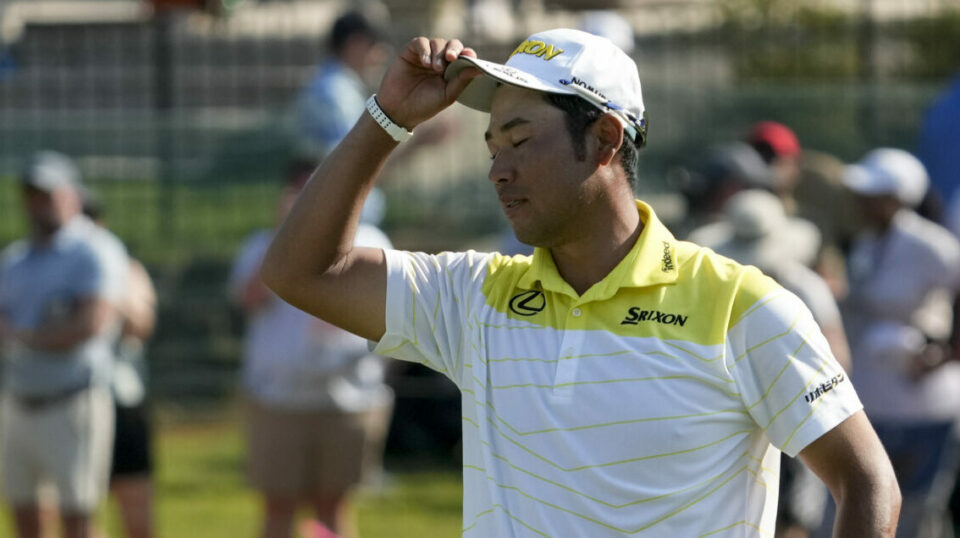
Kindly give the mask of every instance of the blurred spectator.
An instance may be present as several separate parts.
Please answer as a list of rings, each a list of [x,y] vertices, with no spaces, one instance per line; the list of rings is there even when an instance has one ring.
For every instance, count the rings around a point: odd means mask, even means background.
[[[729,225],[724,217],[723,209],[731,196],[746,188],[763,188],[769,190],[772,183],[772,175],[770,169],[754,149],[742,142],[731,142],[711,147],[695,172],[690,174],[683,190],[688,201],[689,217],[693,230],[687,234],[687,239],[701,245],[711,247],[730,236]]]
[[[717,252],[744,264],[755,266],[795,294],[808,306],[826,338],[835,357],[845,370],[850,371],[849,349],[837,304],[828,286],[822,278],[798,260],[813,257],[819,236],[814,228],[804,221],[788,218],[781,200],[771,192],[755,189],[740,191],[730,198],[725,207],[725,215],[732,228],[731,237],[713,247]],[[828,490],[817,476],[797,459],[783,455],[781,464],[780,497],[778,512],[778,536],[799,538],[807,536],[821,525]]]
[[[921,162],[904,150],[884,148],[869,152],[859,163],[848,168],[844,181],[857,195],[865,226],[849,253],[850,294],[841,307],[851,346],[853,362],[852,378],[866,410],[892,460],[902,490],[903,502],[897,537],[939,536],[937,526],[943,522],[956,460],[953,426],[960,412],[960,363],[948,360],[951,355],[946,348],[953,329],[952,303],[960,285],[960,244],[946,229],[917,215],[912,209],[923,199],[929,180]]]
[[[800,159],[801,149],[799,141],[793,131],[785,125],[771,121],[762,121],[752,125],[747,141],[757,152],[770,168],[771,177],[770,188],[781,200],[789,214],[796,214],[796,209],[793,193],[800,179]]]
[[[960,186],[960,162],[957,158],[957,148],[960,148],[960,77],[958,77],[927,111],[921,130],[918,148],[918,156],[928,171],[933,189],[947,205],[960,205],[960,198],[957,187]]]
[[[367,341],[313,317],[280,300],[261,283],[258,270],[274,232],[265,229],[252,235],[237,258],[230,279],[230,295],[249,315],[244,357],[243,384],[247,397],[247,418],[250,480],[264,497],[266,516],[262,535],[266,538],[289,538],[297,510],[302,504],[311,507],[321,523],[337,534],[352,535],[346,512],[350,490],[365,477],[378,472],[393,399],[392,391],[384,383],[384,360],[368,351]],[[382,200],[375,195],[364,208],[364,222],[357,228],[356,245],[390,249],[391,243],[375,225],[382,216]],[[277,223],[283,219],[314,167],[302,162],[291,169],[291,184],[283,191],[278,206]]]
[[[747,189],[731,197],[725,207],[725,214],[731,230],[729,237],[714,246],[714,250],[743,264],[756,266],[799,297],[808,306],[828,341],[836,359],[848,372],[850,367],[849,349],[837,304],[822,278],[810,269],[804,262],[813,258],[820,239],[817,230],[806,221],[788,217],[780,200],[771,192],[755,189]]]
[[[108,481],[114,418],[110,386],[114,344],[121,326],[118,310],[123,300],[129,262],[122,244],[110,233],[101,229],[81,214],[80,173],[69,157],[53,152],[41,152],[31,159],[21,179],[30,236],[7,247],[0,260],[0,339],[3,345],[3,394],[0,415],[0,445],[3,494],[13,509],[17,532],[22,538],[41,535],[39,486],[52,483],[57,495],[63,532],[66,537],[86,537],[90,531],[90,518],[103,499]]]
[[[860,224],[849,210],[854,204],[852,196],[842,183],[844,165],[842,161],[824,153],[803,149],[795,133],[785,125],[770,121],[762,121],[752,125],[746,141],[754,147],[771,169],[772,176],[771,189],[781,199],[788,214],[805,219],[812,223],[820,232],[820,246],[809,266],[813,268],[826,280],[835,298],[839,299],[846,295],[847,288],[843,250]]]
[[[318,158],[326,156],[342,139],[365,110],[365,103],[371,92],[365,81],[381,69],[387,57],[387,49],[382,41],[382,32],[360,11],[350,11],[337,18],[331,29],[328,40],[329,57],[320,65],[317,72],[300,94],[297,105],[298,141],[300,154]]]
[[[148,538],[153,536],[152,483],[153,453],[149,410],[146,400],[146,383],[147,367],[145,357],[146,343],[153,334],[156,318],[156,292],[148,272],[141,262],[131,257],[126,290],[118,311],[122,319],[122,329],[117,342],[112,384],[115,413],[115,431],[111,469],[110,489],[117,501],[128,538]],[[87,189],[83,202],[83,213],[100,226],[105,226],[102,203]]]

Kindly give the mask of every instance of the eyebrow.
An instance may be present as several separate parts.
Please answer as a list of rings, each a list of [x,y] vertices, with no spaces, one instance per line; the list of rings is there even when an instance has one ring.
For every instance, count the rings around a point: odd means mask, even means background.
[[[517,117],[503,124],[499,129],[500,133],[508,131],[513,128],[523,124],[529,124],[530,121],[521,117]],[[484,133],[484,137],[485,141],[489,141],[492,137],[492,136],[489,130]]]

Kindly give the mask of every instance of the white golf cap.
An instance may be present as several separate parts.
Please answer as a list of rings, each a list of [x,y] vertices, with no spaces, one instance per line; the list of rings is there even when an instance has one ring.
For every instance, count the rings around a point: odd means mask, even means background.
[[[844,184],[853,191],[866,196],[893,195],[908,207],[915,207],[923,200],[929,185],[929,177],[922,163],[909,152],[894,148],[879,148],[870,152],[858,163],[847,166],[844,173]]]
[[[803,219],[788,216],[781,200],[774,194],[762,189],[748,189],[739,192],[731,197],[724,206],[724,212],[732,232],[730,238],[713,247],[718,252],[742,263],[758,266],[765,271],[793,262],[808,266],[814,262],[821,246],[822,237],[815,225]]]
[[[467,67],[477,67],[486,75],[472,80],[457,100],[468,107],[489,113],[493,92],[500,82],[541,92],[579,96],[603,111],[614,114],[637,144],[642,146],[646,139],[647,124],[637,66],[627,54],[608,39],[578,30],[568,29],[554,29],[531,35],[515,49],[505,65],[463,56],[450,64],[444,74],[445,80],[451,80]]]
[[[21,176],[21,182],[25,185],[47,192],[51,192],[58,189],[68,187],[81,191],[81,175],[79,170],[72,159],[63,154],[54,151],[44,150],[36,153],[28,160]]]

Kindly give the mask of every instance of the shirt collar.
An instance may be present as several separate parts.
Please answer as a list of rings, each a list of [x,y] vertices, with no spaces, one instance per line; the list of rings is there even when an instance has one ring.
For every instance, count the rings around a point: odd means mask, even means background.
[[[581,298],[582,302],[611,298],[621,287],[643,287],[664,284],[671,284],[677,280],[678,274],[676,255],[676,239],[659,220],[651,207],[640,200],[635,201],[644,227],[635,244],[628,253],[607,276],[587,290]],[[535,249],[531,265],[518,282],[518,286],[525,289],[535,289],[538,283],[541,289],[566,294],[577,298],[576,292],[560,275],[548,249],[539,247]]]

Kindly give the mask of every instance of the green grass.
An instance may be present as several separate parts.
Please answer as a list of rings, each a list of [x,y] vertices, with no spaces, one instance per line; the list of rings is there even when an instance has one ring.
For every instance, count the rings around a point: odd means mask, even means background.
[[[156,525],[158,538],[256,538],[259,529],[260,507],[256,493],[247,487],[243,469],[243,444],[237,421],[199,425],[167,424],[157,430]],[[461,527],[461,502],[462,490],[459,471],[398,472],[390,475],[387,486],[377,489],[363,489],[358,492],[354,508],[361,538],[450,537],[459,536]],[[98,515],[100,525],[110,537],[123,537],[116,510],[111,501]],[[0,537],[14,536],[9,515],[5,509],[0,516]]]

